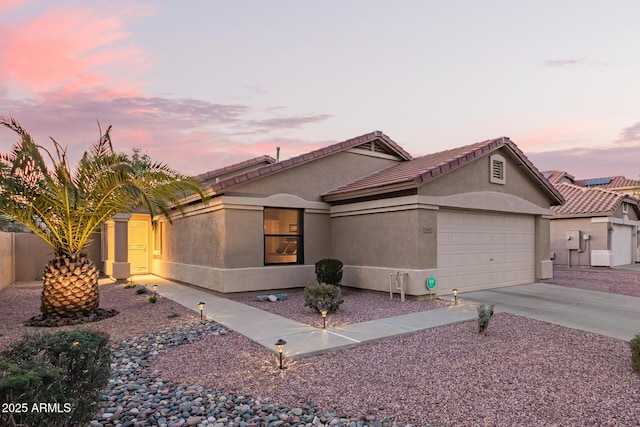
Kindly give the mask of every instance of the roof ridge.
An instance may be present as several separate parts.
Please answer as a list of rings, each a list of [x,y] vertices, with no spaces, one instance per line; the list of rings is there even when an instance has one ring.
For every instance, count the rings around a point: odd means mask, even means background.
[[[227,178],[217,183],[213,184],[213,190],[218,191],[231,186],[265,175],[302,164],[319,158],[369,142],[376,139],[380,139],[390,146],[398,155],[406,160],[411,160],[412,156],[393,140],[381,131],[377,130],[372,132],[355,137],[339,142],[281,161],[244,173]]]

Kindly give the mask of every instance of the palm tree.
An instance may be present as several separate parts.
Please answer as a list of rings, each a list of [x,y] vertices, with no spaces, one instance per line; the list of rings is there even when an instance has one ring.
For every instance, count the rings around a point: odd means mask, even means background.
[[[95,313],[99,304],[97,267],[83,252],[97,228],[116,214],[144,207],[153,219],[162,214],[168,218],[173,208],[183,209],[179,198],[189,192],[194,192],[204,199],[199,182],[180,174],[161,163],[149,163],[140,169],[127,155],[114,153],[110,137],[111,125],[103,134],[101,128],[99,140],[85,152],[73,172],[69,165],[66,150],[52,138],[55,156],[45,148],[35,143],[29,133],[13,118],[0,117],[0,124],[14,131],[19,137],[11,152],[0,154],[0,213],[11,217],[39,236],[54,249],[55,257],[44,267],[41,317],[73,317]]]

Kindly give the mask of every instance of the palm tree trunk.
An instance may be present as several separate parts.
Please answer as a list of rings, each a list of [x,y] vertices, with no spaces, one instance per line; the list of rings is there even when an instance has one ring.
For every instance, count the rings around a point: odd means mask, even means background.
[[[85,255],[71,256],[65,254],[58,256],[47,264],[43,276],[43,290],[41,300],[41,312],[46,317],[58,316],[65,317],[71,317],[88,314],[95,312],[99,305],[98,280],[99,272],[94,263]]]

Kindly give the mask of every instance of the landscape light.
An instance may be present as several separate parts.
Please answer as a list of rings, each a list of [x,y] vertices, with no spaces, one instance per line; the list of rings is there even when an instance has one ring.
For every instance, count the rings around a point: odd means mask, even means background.
[[[321,314],[323,321],[323,329],[327,328],[326,327],[326,322],[327,310],[323,310],[322,309]]]
[[[458,290],[459,289],[455,288],[452,290],[454,297],[454,303],[457,304],[457,300]]]
[[[203,312],[205,305],[205,303],[203,302],[199,302],[198,305],[198,307],[200,311],[200,316],[202,320],[203,318]]]
[[[157,290],[158,286],[159,285],[155,284],[153,286],[154,297],[158,296],[157,295]]]
[[[283,354],[286,343],[281,337],[275,344],[277,348],[279,355],[279,369],[286,369],[283,365]]]

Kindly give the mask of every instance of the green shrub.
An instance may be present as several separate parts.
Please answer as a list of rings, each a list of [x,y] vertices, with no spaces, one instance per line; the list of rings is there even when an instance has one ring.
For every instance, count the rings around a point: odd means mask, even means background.
[[[139,286],[136,291],[136,294],[141,295],[149,293],[147,288],[143,286]]]
[[[86,330],[61,331],[54,334],[40,333],[25,336],[0,354],[0,403],[13,404],[13,412],[0,413],[0,425],[49,426],[53,427],[66,426],[87,425],[98,411],[97,402],[100,390],[108,383],[111,370],[111,355],[108,335],[96,331]]]
[[[631,350],[631,356],[632,366],[633,370],[640,374],[640,333],[638,333],[629,343]]]
[[[151,303],[155,303],[157,302],[157,298],[156,296],[152,296],[148,298],[148,301]]]
[[[478,332],[483,335],[486,335],[488,326],[491,318],[494,313],[494,304],[488,306],[484,304],[480,304],[477,309],[478,313]]]
[[[341,281],[342,277],[342,273],[343,263],[339,260],[326,258],[328,259],[322,259],[315,264],[315,272],[318,283],[324,283],[334,285],[339,285]]]
[[[305,302],[305,306],[312,308],[319,313],[325,309],[329,314],[336,312],[343,301],[341,294],[341,288],[335,285],[323,283],[315,284],[309,283],[305,288],[304,294]]]
[[[130,283],[132,284],[128,284],[124,286],[124,289],[129,289],[134,288],[138,285],[134,284]]]

